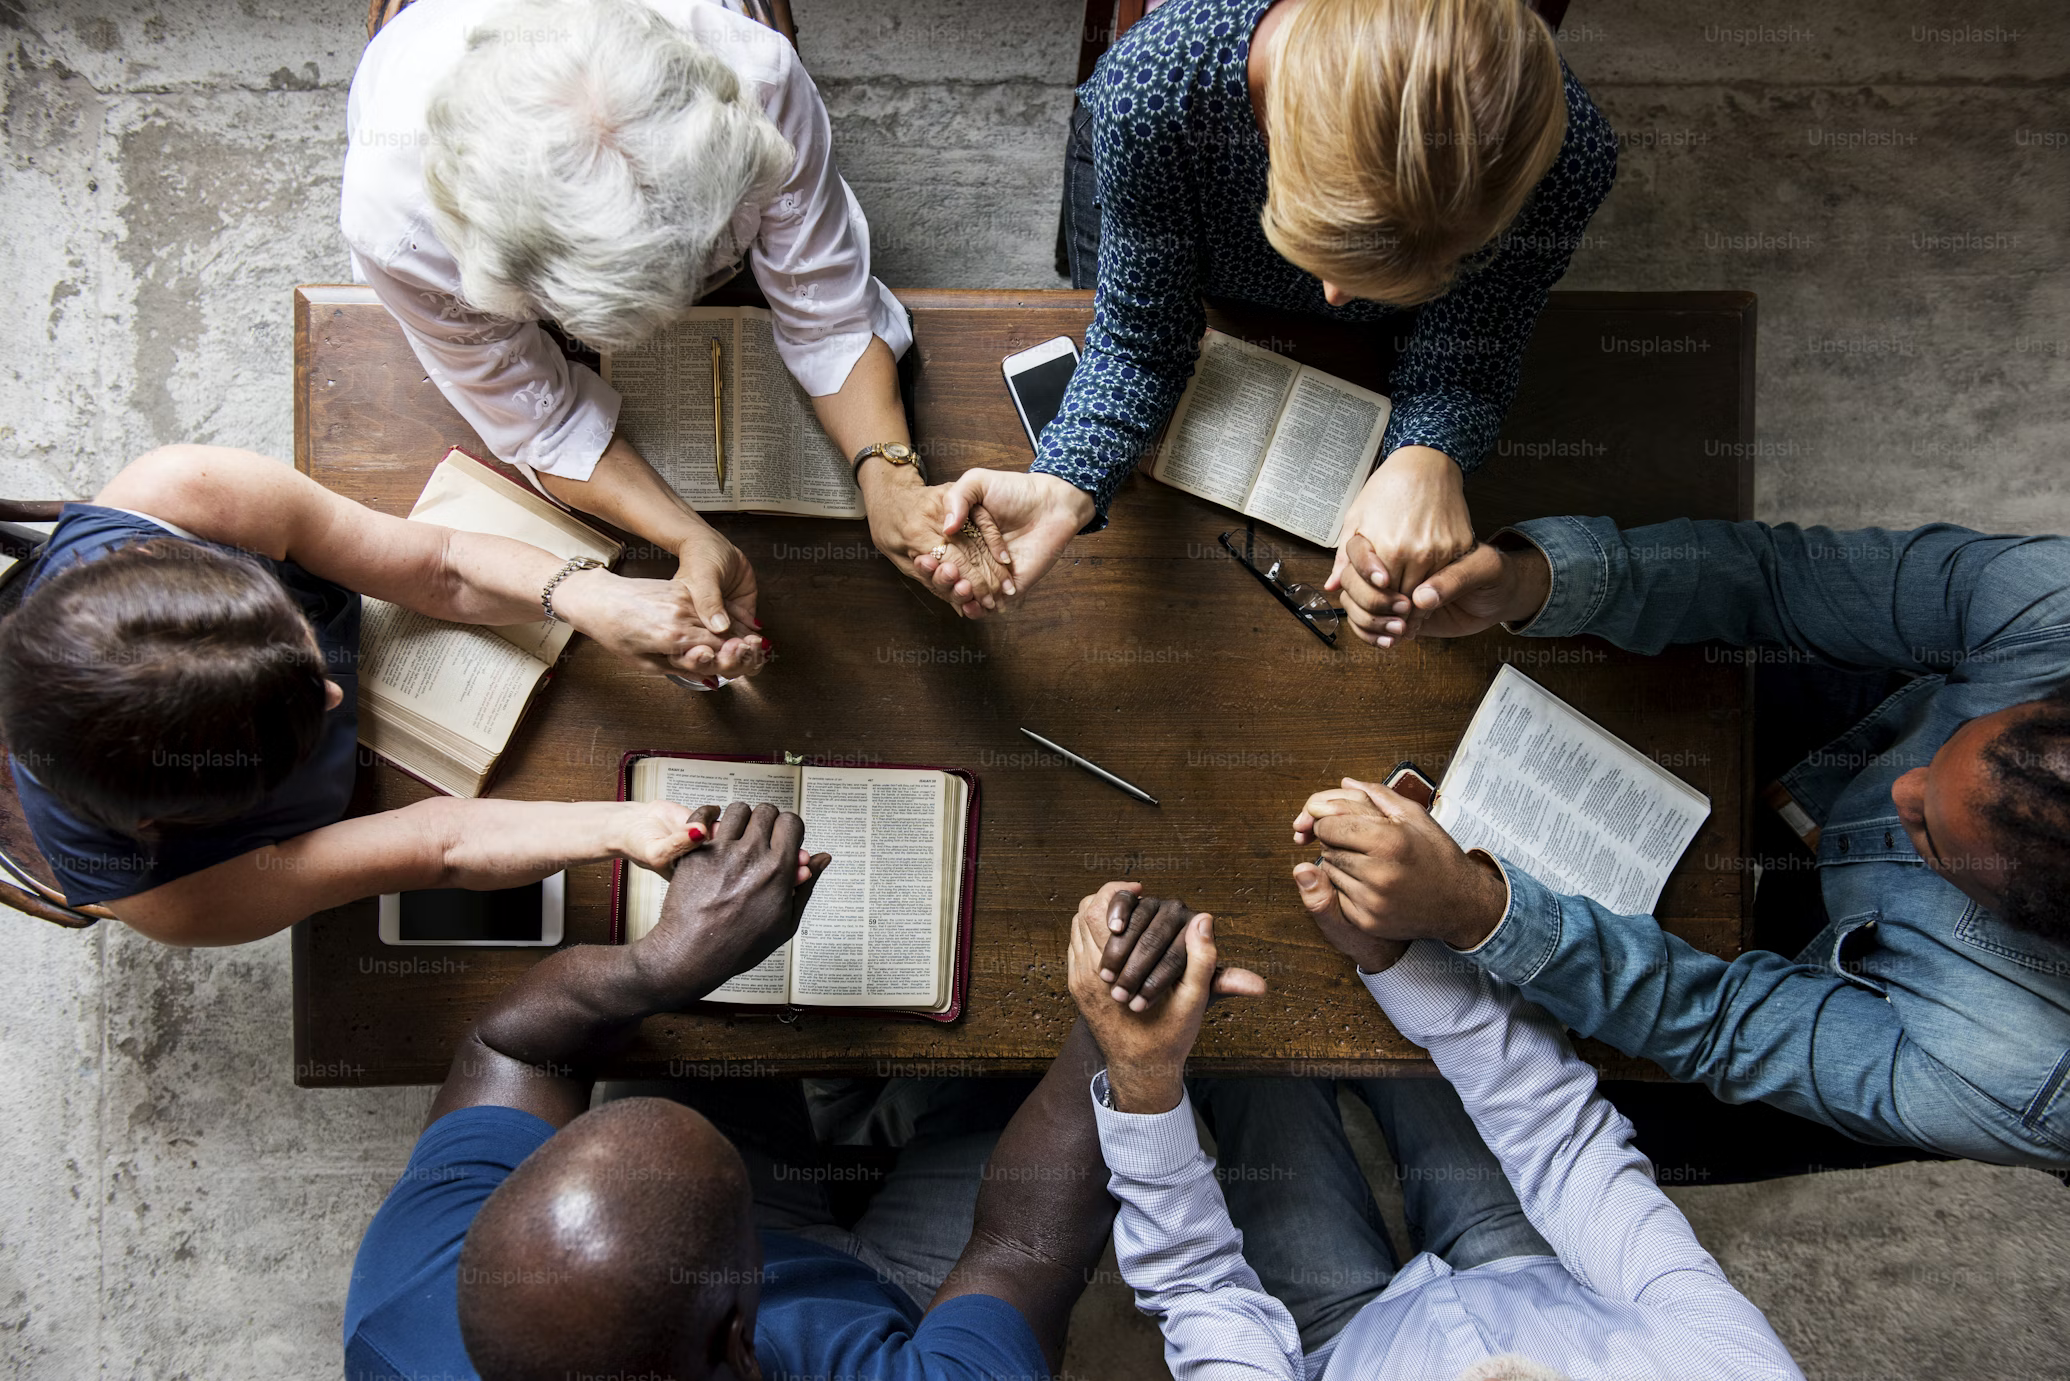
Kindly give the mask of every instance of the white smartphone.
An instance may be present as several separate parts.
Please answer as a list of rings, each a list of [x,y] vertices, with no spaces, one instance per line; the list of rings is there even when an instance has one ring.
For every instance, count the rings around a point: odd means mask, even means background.
[[[525,886],[487,891],[432,889],[382,895],[379,899],[379,938],[384,944],[410,946],[543,947],[560,945],[564,931],[565,872],[560,872]]]
[[[1006,382],[1031,444],[1038,449],[1040,433],[1058,413],[1078,360],[1078,350],[1072,338],[1059,336],[1004,358],[1002,366]]]

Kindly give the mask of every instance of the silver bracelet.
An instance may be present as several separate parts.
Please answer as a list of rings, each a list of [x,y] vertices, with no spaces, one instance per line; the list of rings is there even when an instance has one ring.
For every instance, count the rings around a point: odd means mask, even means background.
[[[557,621],[558,617],[553,607],[552,598],[555,589],[564,579],[578,571],[603,568],[604,562],[584,556],[576,556],[569,560],[547,583],[541,593],[540,600],[545,619],[549,623]]]

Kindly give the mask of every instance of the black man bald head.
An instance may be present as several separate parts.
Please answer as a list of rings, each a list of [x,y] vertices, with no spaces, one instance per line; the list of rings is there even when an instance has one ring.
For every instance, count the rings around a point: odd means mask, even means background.
[[[457,1275],[462,1339],[484,1381],[563,1381],[571,1373],[594,1372],[676,1378],[680,1381],[760,1378],[752,1350],[760,1261],[745,1165],[731,1143],[697,1112],[669,1100],[644,1098],[614,1101],[575,1120],[522,1163],[490,1197],[468,1232]]]

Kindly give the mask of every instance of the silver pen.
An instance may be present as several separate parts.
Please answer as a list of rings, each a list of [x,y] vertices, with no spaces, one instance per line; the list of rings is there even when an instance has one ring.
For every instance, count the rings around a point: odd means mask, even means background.
[[[1070,751],[1036,733],[1023,727],[1020,731],[1035,742],[1059,754],[1069,761],[1154,807],[1160,806],[1158,800],[1134,785],[1085,758]]]

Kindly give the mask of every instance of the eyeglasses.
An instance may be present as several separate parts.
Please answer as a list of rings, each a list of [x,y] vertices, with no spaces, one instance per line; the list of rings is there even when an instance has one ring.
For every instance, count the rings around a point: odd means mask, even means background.
[[[1282,561],[1275,559],[1268,569],[1260,570],[1253,560],[1255,526],[1247,525],[1242,534],[1243,540],[1241,551],[1231,540],[1236,534],[1234,530],[1221,533],[1219,540],[1224,549],[1267,589],[1275,599],[1326,645],[1334,648],[1339,624],[1342,614],[1321,590],[1304,583],[1283,580],[1280,575]]]

